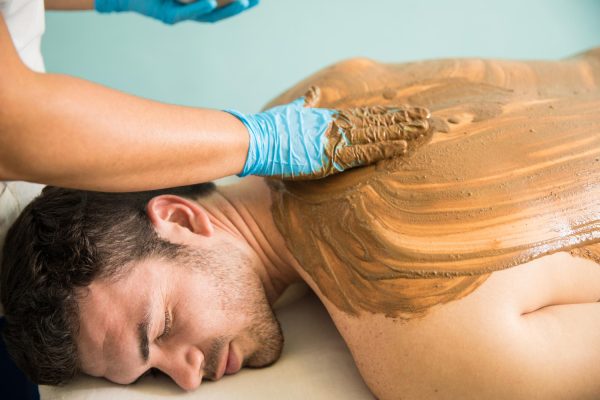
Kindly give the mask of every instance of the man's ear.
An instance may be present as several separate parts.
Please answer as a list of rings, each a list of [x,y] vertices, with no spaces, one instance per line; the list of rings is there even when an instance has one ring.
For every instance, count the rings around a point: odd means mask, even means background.
[[[185,228],[197,234],[205,236],[212,236],[214,231],[214,227],[207,212],[195,202],[175,195],[161,195],[151,199],[148,203],[146,209],[147,214],[155,228],[161,233],[166,234],[173,229],[181,227]]]

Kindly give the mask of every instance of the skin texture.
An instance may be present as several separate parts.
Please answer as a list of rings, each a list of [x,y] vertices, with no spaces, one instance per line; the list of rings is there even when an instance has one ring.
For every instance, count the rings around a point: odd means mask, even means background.
[[[45,9],[50,10],[94,10],[94,0],[44,0]]]
[[[326,296],[340,309],[355,316],[362,311],[407,319],[424,315],[430,307],[464,297],[482,284],[491,272],[512,267],[561,250],[592,258],[597,252],[600,239],[600,113],[600,94],[597,84],[600,80],[600,55],[597,50],[561,62],[527,62],[464,60],[445,60],[388,66],[363,59],[335,65],[304,81],[274,102],[282,102],[302,91],[305,85],[318,85],[322,91],[318,107],[348,107],[378,104],[386,107],[421,106],[431,110],[430,129],[415,149],[403,156],[317,182],[273,182],[275,219],[294,255]]]

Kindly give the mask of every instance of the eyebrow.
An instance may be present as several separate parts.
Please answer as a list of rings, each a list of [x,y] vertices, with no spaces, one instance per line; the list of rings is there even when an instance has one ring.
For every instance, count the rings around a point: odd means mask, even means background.
[[[140,354],[143,361],[147,364],[149,357],[149,342],[148,333],[150,322],[151,310],[151,306],[147,306],[144,316],[141,322],[137,326],[138,339]]]

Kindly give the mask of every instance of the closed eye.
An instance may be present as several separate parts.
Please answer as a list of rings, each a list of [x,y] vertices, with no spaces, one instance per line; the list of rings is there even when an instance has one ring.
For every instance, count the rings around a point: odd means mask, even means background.
[[[169,310],[165,311],[165,315],[164,328],[162,334],[157,338],[158,340],[165,339],[169,334],[171,330],[172,322],[171,314],[167,311]]]

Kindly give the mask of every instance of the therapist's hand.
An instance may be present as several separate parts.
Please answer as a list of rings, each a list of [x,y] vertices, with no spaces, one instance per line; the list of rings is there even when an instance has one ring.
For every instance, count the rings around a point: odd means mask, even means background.
[[[385,107],[377,106],[335,110],[320,108],[311,108],[318,100],[320,91],[316,87],[312,87],[305,96],[289,104],[278,106],[258,114],[245,115],[233,110],[225,110],[240,119],[250,132],[250,144],[245,166],[240,176],[252,175],[271,176],[286,179],[311,179],[320,178],[343,171],[350,168],[371,164],[381,160],[404,155],[417,144],[427,140],[431,131],[428,110],[418,107]]]
[[[95,9],[101,13],[132,11],[154,18],[168,24],[174,24],[178,22],[189,20],[204,22],[215,22],[238,14],[258,4],[260,0],[236,0],[229,2],[220,1],[219,3],[226,3],[221,8],[216,0],[198,0],[186,3],[173,0],[95,0]]]

